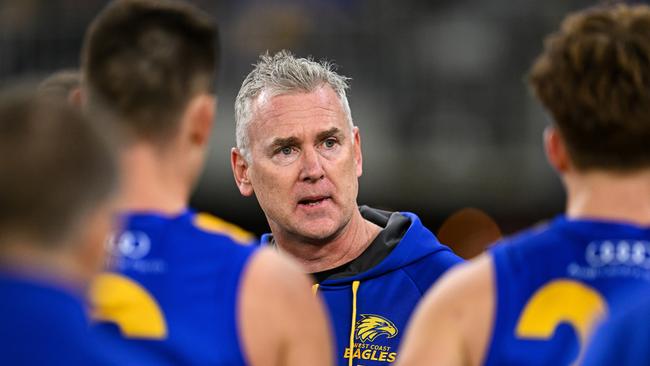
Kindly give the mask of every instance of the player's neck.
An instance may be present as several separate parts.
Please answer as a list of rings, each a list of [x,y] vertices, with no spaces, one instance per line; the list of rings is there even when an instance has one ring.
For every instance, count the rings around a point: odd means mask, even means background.
[[[176,214],[185,209],[188,203],[191,187],[183,173],[185,169],[176,167],[175,158],[171,153],[166,154],[150,144],[142,143],[135,143],[123,150],[121,156],[121,166],[122,184],[118,201],[118,209],[125,211],[152,211],[169,214]]]
[[[567,216],[571,218],[589,218],[628,222],[645,226],[650,225],[650,173],[650,169],[637,172],[623,174],[598,171],[578,174],[565,179],[567,190]]]
[[[315,273],[338,267],[355,259],[368,247],[380,232],[381,228],[375,224],[365,220],[357,209],[353,214],[347,226],[335,237],[326,243],[313,244],[290,236],[281,234],[277,235],[274,232],[274,238],[277,246],[280,251],[287,253],[295,259],[301,264],[306,273]]]

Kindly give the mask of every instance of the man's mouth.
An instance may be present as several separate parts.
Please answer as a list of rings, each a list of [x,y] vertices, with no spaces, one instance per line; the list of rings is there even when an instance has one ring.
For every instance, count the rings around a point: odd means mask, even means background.
[[[329,196],[312,196],[310,197],[306,197],[298,201],[298,204],[301,205],[309,207],[313,207],[318,206],[331,199],[331,197]]]

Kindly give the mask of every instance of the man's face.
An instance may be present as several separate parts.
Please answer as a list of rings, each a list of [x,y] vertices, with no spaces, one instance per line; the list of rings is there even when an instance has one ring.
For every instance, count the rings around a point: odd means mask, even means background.
[[[255,194],[268,220],[274,235],[287,237],[313,243],[326,242],[334,238],[345,228],[357,207],[358,179],[362,172],[362,162],[358,129],[351,130],[348,120],[337,94],[328,85],[309,93],[298,93],[282,95],[268,98],[262,93],[254,103],[252,120],[248,127],[249,136],[250,162],[239,169],[242,180],[237,182],[243,195]],[[233,167],[236,159],[233,155]]]

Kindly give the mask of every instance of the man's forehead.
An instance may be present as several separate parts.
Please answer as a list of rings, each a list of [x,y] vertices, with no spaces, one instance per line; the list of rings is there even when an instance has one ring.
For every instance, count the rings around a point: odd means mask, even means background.
[[[255,119],[265,119],[276,114],[314,110],[322,109],[322,112],[329,112],[335,114],[345,114],[338,96],[329,85],[324,85],[312,91],[293,91],[282,93],[274,93],[268,90],[262,91],[253,102],[253,112]]]
[[[297,135],[307,133],[319,134],[333,130],[344,131],[348,129],[347,117],[337,96],[332,89],[328,87],[309,92],[299,92],[279,95],[261,94],[254,103],[253,116],[250,126],[250,133],[262,139],[298,137]]]

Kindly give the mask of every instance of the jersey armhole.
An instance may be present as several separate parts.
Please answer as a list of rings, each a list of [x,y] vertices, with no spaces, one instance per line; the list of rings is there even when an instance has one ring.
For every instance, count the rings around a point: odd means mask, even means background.
[[[498,354],[501,344],[501,330],[499,325],[504,323],[502,317],[502,310],[503,301],[507,298],[505,293],[507,292],[506,283],[503,279],[506,275],[503,273],[506,259],[506,248],[502,247],[494,247],[489,250],[488,254],[491,260],[492,273],[495,292],[494,301],[494,308],[493,321],[491,325],[491,329],[485,351],[483,365],[487,366],[494,365],[499,365],[493,360],[499,360]]]

